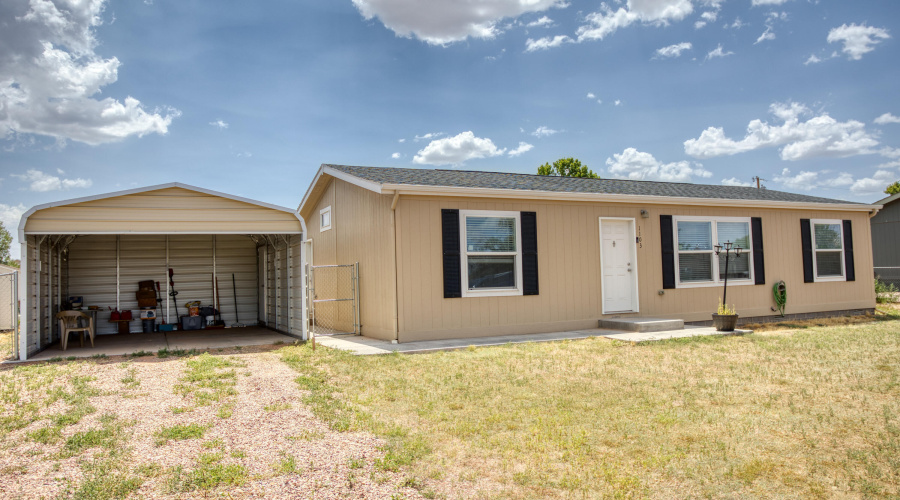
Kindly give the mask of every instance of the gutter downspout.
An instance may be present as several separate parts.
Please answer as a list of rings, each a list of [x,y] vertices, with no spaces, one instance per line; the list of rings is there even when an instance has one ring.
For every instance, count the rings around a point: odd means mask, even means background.
[[[394,315],[393,322],[394,336],[393,343],[399,343],[399,301],[398,290],[397,247],[396,214],[396,207],[398,203],[400,195],[400,191],[395,191],[391,206],[391,223],[393,247],[394,289]]]

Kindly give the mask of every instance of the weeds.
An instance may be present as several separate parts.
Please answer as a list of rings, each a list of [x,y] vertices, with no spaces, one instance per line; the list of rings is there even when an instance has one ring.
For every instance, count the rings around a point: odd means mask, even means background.
[[[165,444],[170,440],[181,440],[202,438],[205,433],[212,426],[209,424],[205,425],[194,423],[189,424],[178,424],[168,427],[163,427],[154,434],[156,446],[161,446]]]
[[[198,457],[196,467],[190,471],[186,471],[180,466],[171,470],[168,485],[169,490],[174,493],[198,490],[205,490],[221,486],[241,486],[248,480],[248,473],[246,468],[237,464],[221,464],[223,457],[222,453],[206,453]]]
[[[186,370],[184,375],[174,387],[175,393],[184,396],[193,404],[187,410],[220,402],[237,394],[235,387],[236,383],[236,372],[231,368],[243,366],[239,362],[220,357],[214,357],[208,353],[204,353],[186,362]]]

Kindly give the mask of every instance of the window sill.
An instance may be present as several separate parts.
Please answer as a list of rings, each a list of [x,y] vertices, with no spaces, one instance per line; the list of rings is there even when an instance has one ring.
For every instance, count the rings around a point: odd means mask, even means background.
[[[523,294],[521,289],[488,289],[484,290],[463,290],[463,297],[486,297],[509,296],[522,296]]]
[[[724,281],[720,282],[709,282],[687,283],[676,283],[676,289],[685,288],[694,288],[717,287],[724,286]],[[747,279],[735,280],[729,279],[728,284],[730,286],[736,286],[755,285],[754,279]]]
[[[814,277],[814,282],[843,282],[847,280],[844,276],[836,276],[834,277]]]

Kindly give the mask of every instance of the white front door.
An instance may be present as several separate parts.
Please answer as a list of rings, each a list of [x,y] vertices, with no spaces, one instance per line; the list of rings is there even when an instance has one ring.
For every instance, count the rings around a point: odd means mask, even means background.
[[[637,289],[637,271],[635,258],[634,219],[606,219],[600,218],[601,255],[603,310],[603,314],[618,312],[637,312],[637,307],[636,293]]]

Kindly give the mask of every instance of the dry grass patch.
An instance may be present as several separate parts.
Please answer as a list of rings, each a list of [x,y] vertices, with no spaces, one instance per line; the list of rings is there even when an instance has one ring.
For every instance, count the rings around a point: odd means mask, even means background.
[[[300,373],[299,384],[310,391],[310,407],[333,425],[370,429],[387,438],[389,445],[380,464],[383,469],[409,468],[415,477],[436,478],[427,484],[450,497],[466,494],[520,498],[583,496],[700,497],[900,496],[900,321],[871,322],[827,327],[808,326],[798,331],[731,337],[706,337],[633,345],[598,339],[566,342],[525,344],[418,355],[355,356],[322,348],[286,347],[283,359]]]
[[[9,331],[0,332],[0,360],[9,359],[13,357],[14,338],[13,331],[9,329]]]

